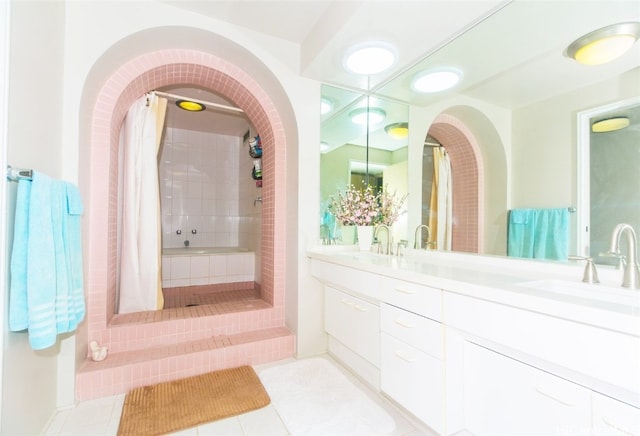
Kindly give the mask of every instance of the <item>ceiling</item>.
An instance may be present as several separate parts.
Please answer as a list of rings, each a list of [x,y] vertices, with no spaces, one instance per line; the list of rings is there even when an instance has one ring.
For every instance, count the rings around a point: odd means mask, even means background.
[[[379,95],[421,106],[427,106],[456,93],[483,100],[504,108],[513,109],[615,76],[640,65],[640,43],[623,59],[597,67],[585,67],[565,57],[563,53],[566,46],[578,37],[606,25],[623,21],[640,21],[640,4],[637,0],[507,1],[490,0],[356,1],[334,0],[328,1],[162,1],[171,5],[246,28],[256,35],[264,34],[300,45],[300,75],[357,92],[372,91]],[[350,74],[342,67],[342,57],[352,45],[369,40],[385,40],[397,48],[398,61],[389,71],[369,77]],[[409,87],[416,72],[444,64],[463,70],[464,76],[462,83],[450,93],[416,95]],[[232,131],[234,123],[209,123],[225,125]],[[238,127],[243,134],[247,127]],[[205,91],[198,90],[201,99]]]

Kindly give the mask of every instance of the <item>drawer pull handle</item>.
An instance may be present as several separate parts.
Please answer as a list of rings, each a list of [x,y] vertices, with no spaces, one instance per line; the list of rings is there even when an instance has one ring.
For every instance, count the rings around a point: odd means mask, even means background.
[[[395,323],[403,327],[408,328],[415,328],[416,326],[405,321],[401,318],[397,318],[395,321]]]
[[[634,436],[634,434],[633,433],[622,428],[610,422],[606,419],[603,416],[602,420],[606,425],[616,430],[616,431],[627,435]]]
[[[553,395],[546,392],[539,388],[535,388],[536,392],[541,395],[554,401],[555,401],[560,404],[567,407],[575,407],[575,405],[562,400]]]
[[[355,307],[358,311],[365,312],[369,310],[365,307],[361,305],[355,305]]]
[[[348,300],[343,299],[342,298],[341,303],[349,306],[353,306],[354,304],[353,302]]]
[[[416,294],[416,291],[404,289],[402,288],[395,288],[396,291],[401,293],[411,295]]]
[[[402,351],[398,350],[396,351],[395,352],[396,356],[405,361],[409,363],[412,363],[417,361],[417,358],[413,358],[405,356],[403,352],[402,354]]]

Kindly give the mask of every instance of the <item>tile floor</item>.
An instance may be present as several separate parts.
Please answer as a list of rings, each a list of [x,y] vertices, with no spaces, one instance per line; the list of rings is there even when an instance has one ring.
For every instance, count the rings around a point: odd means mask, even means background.
[[[125,394],[81,402],[72,408],[61,410],[56,414],[43,434],[47,436],[105,436],[116,435]],[[172,435],[191,436],[215,435],[220,436],[285,436],[289,434],[273,404],[264,408],[237,416],[177,432]],[[355,377],[336,363],[337,367],[345,373],[349,379],[359,387],[388,412],[396,420],[396,429],[393,436],[409,436],[432,435],[424,430],[419,428],[412,421],[399,412],[399,410],[386,400],[369,389]],[[293,358],[280,362],[255,367],[257,374],[262,369],[274,365],[291,362]]]

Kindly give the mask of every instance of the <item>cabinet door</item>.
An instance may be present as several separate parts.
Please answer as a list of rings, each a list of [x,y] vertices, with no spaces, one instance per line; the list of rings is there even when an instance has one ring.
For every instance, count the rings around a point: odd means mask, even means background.
[[[381,389],[390,397],[438,433],[443,433],[444,405],[444,365],[442,361],[438,360],[419,350],[383,332],[381,335],[382,339],[381,362]]]
[[[593,435],[622,436],[640,436],[640,409],[627,404],[594,392],[592,395],[593,413]]]
[[[591,425],[591,391],[585,388],[469,342],[466,341],[464,351],[464,412],[466,428],[475,435],[545,435],[568,434],[589,434]]]
[[[325,286],[325,331],[353,351],[358,354],[377,367],[380,367],[380,314],[377,306],[331,287]]]

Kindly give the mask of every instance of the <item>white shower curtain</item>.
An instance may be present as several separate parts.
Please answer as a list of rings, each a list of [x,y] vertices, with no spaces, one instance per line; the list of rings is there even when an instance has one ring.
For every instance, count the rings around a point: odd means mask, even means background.
[[[121,143],[122,161],[122,216],[119,230],[120,240],[120,263],[118,313],[125,313],[161,309],[163,305],[161,282],[161,235],[158,166],[157,158],[166,108],[166,99],[159,98],[153,92],[139,99],[132,105],[125,119]]]

